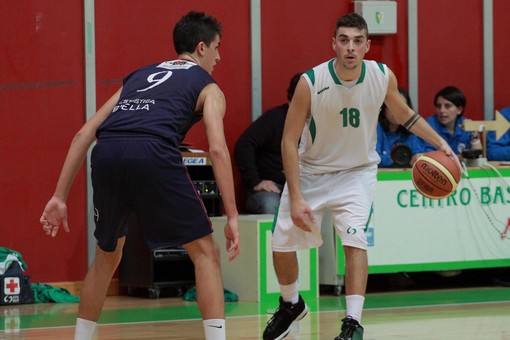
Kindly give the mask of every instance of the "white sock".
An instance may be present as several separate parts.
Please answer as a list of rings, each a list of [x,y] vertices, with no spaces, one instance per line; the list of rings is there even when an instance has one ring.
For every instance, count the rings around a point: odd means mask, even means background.
[[[288,302],[292,302],[290,303],[295,304],[299,301],[298,282],[298,281],[295,282],[289,285],[279,285],[282,296],[283,301]]]
[[[225,320],[223,319],[206,319],[208,320],[203,320],[203,325],[204,329],[205,337],[206,340],[226,340]]]
[[[365,297],[361,295],[350,295],[345,297],[346,299],[346,313],[354,319],[360,323],[361,323],[361,320],[363,308]]]
[[[76,323],[75,333],[74,340],[91,340],[94,334],[97,324],[97,322],[92,321],[80,318],[77,318]]]

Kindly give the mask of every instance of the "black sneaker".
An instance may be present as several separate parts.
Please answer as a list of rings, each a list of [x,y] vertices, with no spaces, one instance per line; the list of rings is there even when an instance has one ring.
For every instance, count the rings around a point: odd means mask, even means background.
[[[342,320],[341,332],[339,336],[335,337],[335,340],[363,340],[363,333],[364,329],[359,323],[359,322],[354,319],[350,316],[348,316]]]
[[[308,307],[300,295],[299,297],[299,301],[295,304],[283,301],[281,296],[279,300],[279,306],[269,321],[263,334],[263,340],[277,340],[282,339],[287,336],[290,331],[290,327],[293,321],[301,320],[308,312]]]

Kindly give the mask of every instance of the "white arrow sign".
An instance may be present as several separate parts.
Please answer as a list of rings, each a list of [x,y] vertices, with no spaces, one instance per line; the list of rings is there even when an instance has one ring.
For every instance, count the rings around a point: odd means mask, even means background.
[[[464,130],[469,131],[478,131],[482,125],[486,130],[496,131],[496,137],[497,139],[501,138],[506,131],[510,128],[510,123],[500,112],[496,110],[495,113],[495,120],[489,121],[476,121],[467,119],[463,122],[464,126]]]

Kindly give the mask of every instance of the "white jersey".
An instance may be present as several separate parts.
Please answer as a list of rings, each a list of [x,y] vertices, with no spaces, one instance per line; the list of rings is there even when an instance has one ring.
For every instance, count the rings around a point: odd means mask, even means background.
[[[311,110],[310,115],[306,122],[299,148],[301,174],[315,174],[328,173],[373,164],[379,163],[380,158],[376,151],[378,114],[386,96],[389,79],[387,66],[370,60],[363,60],[361,74],[354,86],[348,87],[342,84],[334,69],[334,63],[336,59],[331,59],[306,72],[303,76],[307,81],[311,92]]]

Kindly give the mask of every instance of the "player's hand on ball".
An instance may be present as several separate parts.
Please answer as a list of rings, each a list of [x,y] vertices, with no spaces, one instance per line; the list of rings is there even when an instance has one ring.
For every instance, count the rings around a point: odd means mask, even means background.
[[[55,237],[57,235],[60,225],[62,225],[65,231],[69,232],[67,217],[67,208],[66,203],[57,197],[53,196],[48,202],[40,219],[40,223],[42,224],[44,232],[49,236]]]

